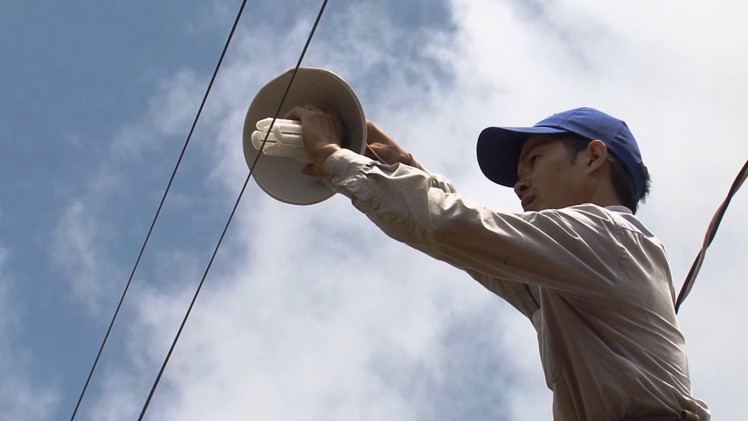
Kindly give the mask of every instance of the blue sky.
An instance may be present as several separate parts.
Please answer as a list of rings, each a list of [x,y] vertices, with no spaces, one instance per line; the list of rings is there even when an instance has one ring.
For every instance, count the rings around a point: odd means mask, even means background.
[[[529,125],[556,111],[584,105],[600,108],[625,119],[637,137],[653,178],[653,193],[639,215],[667,246],[676,288],[680,287],[710,219],[748,155],[743,128],[748,53],[743,45],[748,8],[735,2],[657,1],[495,1],[483,0],[355,2],[330,2],[304,64],[329,68],[344,77],[358,93],[367,115],[433,170],[450,178],[464,195],[500,209],[520,210],[514,194],[483,179],[474,161],[474,139],[485,125]],[[188,1],[175,5],[138,1],[110,5],[75,2],[5,2],[0,9],[0,128],[0,378],[0,418],[49,420],[69,417],[198,107],[240,2]],[[277,203],[251,183],[149,411],[150,419],[550,419],[550,394],[545,388],[531,324],[463,274],[388,240],[339,196],[306,208]],[[321,1],[250,1],[80,413],[80,419],[132,419],[140,410],[247,172],[241,149],[242,118],[259,87],[295,64]],[[696,394],[708,402],[719,419],[738,419],[743,391],[748,389],[742,329],[748,231],[743,221],[748,204],[742,191],[733,201],[682,316]]]

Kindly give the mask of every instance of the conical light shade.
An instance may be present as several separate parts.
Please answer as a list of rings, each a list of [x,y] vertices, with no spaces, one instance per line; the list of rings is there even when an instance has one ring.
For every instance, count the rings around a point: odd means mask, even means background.
[[[318,68],[299,68],[287,97],[277,118],[281,118],[295,106],[312,105],[321,109],[337,111],[347,133],[347,142],[346,147],[360,154],[364,153],[366,145],[366,121],[363,109],[354,91],[343,79],[329,70]],[[298,205],[308,205],[320,202],[332,196],[334,192],[318,178],[308,176],[301,173],[304,163],[295,159],[263,154],[257,162],[253,175],[258,185],[268,194],[274,198],[286,203]],[[293,74],[292,68],[266,84],[257,94],[250,105],[245,118],[243,133],[243,148],[246,162],[250,169],[260,152],[252,145],[251,137],[258,121],[269,117],[273,117]]]

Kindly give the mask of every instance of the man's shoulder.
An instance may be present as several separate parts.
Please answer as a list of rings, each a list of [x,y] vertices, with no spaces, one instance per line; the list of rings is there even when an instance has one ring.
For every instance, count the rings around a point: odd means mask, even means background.
[[[631,212],[627,208],[618,206],[605,207],[590,203],[585,203],[567,207],[540,211],[541,214],[552,215],[556,215],[561,218],[577,221],[584,223],[599,223],[614,224],[626,215],[626,211],[630,216]]]
[[[612,215],[629,215],[633,216],[631,210],[623,206],[616,205],[608,206],[602,206],[592,203],[583,203],[581,204],[573,205],[568,207],[557,209],[558,212],[564,212],[572,214],[577,213],[600,217],[609,217]]]
[[[566,218],[585,224],[600,224],[614,226],[621,229],[640,234],[649,238],[655,238],[654,234],[646,227],[642,221],[627,208],[623,206],[602,206],[591,203],[586,203],[559,209],[553,211]]]
[[[571,217],[581,218],[589,223],[597,223],[609,225],[628,233],[631,238],[639,238],[639,241],[643,239],[657,245],[661,246],[661,242],[652,231],[650,231],[644,223],[626,207],[620,206],[609,206],[605,207],[593,204],[582,204],[566,208],[563,210]]]

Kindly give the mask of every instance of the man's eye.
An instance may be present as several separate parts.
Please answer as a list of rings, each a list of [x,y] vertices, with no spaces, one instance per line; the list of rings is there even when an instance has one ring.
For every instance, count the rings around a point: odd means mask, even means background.
[[[529,161],[532,167],[534,165],[539,156],[540,155],[535,155],[531,157],[530,157]]]

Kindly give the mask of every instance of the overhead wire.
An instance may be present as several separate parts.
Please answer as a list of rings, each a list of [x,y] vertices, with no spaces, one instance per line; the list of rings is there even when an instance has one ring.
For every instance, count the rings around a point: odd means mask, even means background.
[[[192,137],[233,37],[248,0],[243,0],[240,7],[191,127],[170,177],[131,272],[88,375],[71,417],[71,421],[75,419],[109,337],[140,263],[164,204]],[[258,153],[254,160],[217,243],[173,341],[138,417],[139,421],[143,419],[194,306],[242,198],[262,153]],[[746,162],[725,199],[714,216],[707,231],[703,245],[691,268],[675,303],[676,313],[690,292],[696,277],[702,265],[706,250],[712,242],[731,199],[748,176],[748,162]],[[318,26],[327,4],[329,0],[323,0],[322,4],[309,35],[270,125],[271,130],[277,119]],[[267,141],[267,134],[262,144],[261,151]]]
[[[278,116],[281,111],[303,60],[315,33],[326,7],[328,0],[323,0],[322,4],[316,18],[284,93],[277,108],[269,129],[265,136],[260,151],[250,166],[249,171],[218,241],[181,323],[176,335],[164,360],[157,376],[153,384],[139,416],[138,421],[142,421],[152,400],[152,399],[185,326],[207,277],[216,256],[234,216],[258,161],[261,155],[269,134]]]
[[[234,34],[244,10],[247,0],[243,0],[242,2],[211,78],[189,132],[168,182],[146,236],[124,289],[122,293],[112,318],[109,324],[92,366],[90,370],[71,417],[71,421],[75,419],[94,373],[126,296],[128,292],[146,247],[149,241],[164,204],[189,144],[205,105]]]
[[[723,217],[732,198],[737,192],[748,177],[748,161],[746,161],[730,188],[725,199],[713,217],[706,232],[702,247],[696,257],[682,286],[678,296],[675,302],[675,311],[677,313],[692,289],[696,278],[701,268],[708,248],[711,244],[715,236]]]

